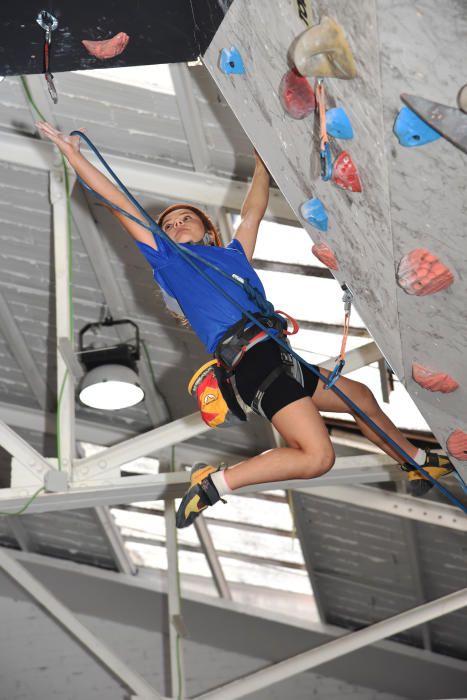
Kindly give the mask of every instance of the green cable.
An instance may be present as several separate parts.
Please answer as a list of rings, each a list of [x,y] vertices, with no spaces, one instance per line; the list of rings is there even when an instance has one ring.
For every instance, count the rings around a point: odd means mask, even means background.
[[[18,511],[11,513],[5,512],[1,512],[0,510],[0,517],[2,517],[18,515],[22,514],[29,506],[32,502],[38,495],[40,492],[45,491],[45,487],[41,487],[34,493],[26,503],[25,505],[21,507]]]

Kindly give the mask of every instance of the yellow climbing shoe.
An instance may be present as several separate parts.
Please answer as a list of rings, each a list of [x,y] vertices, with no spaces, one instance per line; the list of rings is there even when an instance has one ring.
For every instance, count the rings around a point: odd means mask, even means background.
[[[454,469],[447,455],[434,453],[428,449],[426,452],[427,456],[425,462],[421,467],[433,478],[436,480],[451,473]],[[400,467],[406,472],[409,483],[408,490],[411,495],[415,497],[423,497],[432,489],[433,483],[426,478],[419,470],[409,463],[406,463]]]
[[[183,498],[177,511],[176,518],[176,524],[177,528],[185,528],[192,524],[198,515],[209,506],[220,500],[219,494],[216,488],[210,479],[210,475],[218,470],[218,468],[202,463],[197,463],[192,466],[191,473],[190,486]]]

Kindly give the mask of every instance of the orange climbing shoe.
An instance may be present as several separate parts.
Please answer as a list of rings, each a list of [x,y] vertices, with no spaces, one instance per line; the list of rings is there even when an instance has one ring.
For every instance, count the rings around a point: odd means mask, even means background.
[[[190,486],[183,498],[177,511],[176,518],[176,524],[177,528],[185,528],[192,524],[198,515],[209,506],[214,504],[220,500],[222,500],[216,488],[210,479],[210,475],[218,470],[218,468],[202,463],[195,463],[191,470],[191,475]]]
[[[434,453],[428,449],[426,451],[427,456],[425,462],[421,467],[431,476],[436,480],[451,473],[454,469],[447,455]],[[407,472],[409,483],[408,490],[411,495],[415,497],[423,497],[430,491],[433,485],[421,472],[409,463],[406,463],[400,467]]]

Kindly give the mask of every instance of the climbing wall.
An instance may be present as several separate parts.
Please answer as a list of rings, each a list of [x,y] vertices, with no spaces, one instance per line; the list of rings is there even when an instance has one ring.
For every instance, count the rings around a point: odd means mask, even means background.
[[[325,78],[327,108],[344,107],[353,127],[353,140],[329,139],[334,158],[346,149],[358,170],[362,192],[351,192],[321,179],[318,117],[314,111],[302,119],[291,118],[281,98],[284,74],[289,70],[297,37],[308,29],[303,17],[306,3],[277,0],[266,5],[256,0],[235,0],[204,56],[205,64],[316,247],[328,249],[327,260],[340,284],[345,283],[353,290],[355,306],[386,358],[443,445],[451,437],[450,446],[461,459],[452,460],[467,479],[467,440],[467,412],[466,408],[467,366],[465,359],[467,349],[465,251],[460,213],[465,189],[465,155],[443,139],[422,147],[402,148],[392,130],[393,121],[401,107],[400,92],[410,92],[441,101],[440,84],[446,104],[455,105],[456,81],[451,68],[460,52],[467,21],[457,0],[449,0],[441,11],[429,0],[421,11],[413,3],[365,0],[355,4],[329,0],[314,1],[310,24],[316,25],[326,15],[340,23],[355,58],[357,77],[350,80]],[[304,202],[319,198],[328,213],[328,226],[325,232],[310,224]],[[461,442],[453,447],[453,433]],[[315,78],[308,79],[315,89]]]

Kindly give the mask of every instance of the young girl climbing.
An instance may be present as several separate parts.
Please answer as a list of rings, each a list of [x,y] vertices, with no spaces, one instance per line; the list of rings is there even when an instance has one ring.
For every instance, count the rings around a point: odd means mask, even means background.
[[[407,472],[412,494],[422,495],[431,488],[431,483],[415,467],[410,465],[335,393],[327,390],[309,368],[295,366],[290,355],[269,336],[258,337],[258,328],[201,275],[159,234],[148,230],[114,210],[114,214],[133,238],[153,269],[155,278],[167,298],[177,301],[181,310],[210,353],[235,365],[233,373],[236,389],[243,402],[270,420],[288,446],[273,449],[225,469],[198,463],[192,469],[190,486],[177,511],[177,527],[187,527],[206,508],[240,487],[255,484],[294,479],[309,479],[323,475],[332,468],[335,458],[333,447],[320,411],[351,413],[362,433],[396,461]],[[264,293],[261,281],[251,265],[259,226],[267,208],[270,180],[269,173],[257,154],[256,164],[251,184],[241,210],[241,219],[232,243],[222,248],[216,229],[204,212],[188,204],[172,205],[160,214],[157,223],[171,240],[196,252],[206,262],[214,262],[221,270],[248,280],[260,293]],[[446,456],[418,449],[407,440],[380,408],[372,393],[364,384],[342,377],[335,384],[398,445],[435,479],[449,473],[454,469]],[[139,219],[140,213],[118,188],[82,155],[79,148],[79,136],[66,136],[45,122],[38,122],[39,131],[57,146],[83,181],[100,195]],[[207,273],[242,306],[279,335],[284,335],[281,323],[265,316],[255,300],[240,287],[206,266]],[[235,360],[235,342],[249,348]],[[330,372],[320,369],[323,376],[329,377]]]

